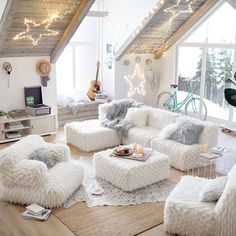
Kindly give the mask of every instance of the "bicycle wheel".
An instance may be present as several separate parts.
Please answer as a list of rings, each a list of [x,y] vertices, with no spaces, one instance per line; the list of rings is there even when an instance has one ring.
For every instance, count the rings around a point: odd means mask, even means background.
[[[173,107],[174,102],[172,96],[171,98],[171,93],[170,93],[166,91],[158,95],[157,103],[157,107],[163,109],[171,109],[172,105]]]
[[[202,120],[206,120],[207,116],[207,108],[204,102],[199,98],[192,98],[192,99],[188,101],[185,107],[185,113],[186,115],[194,117]]]

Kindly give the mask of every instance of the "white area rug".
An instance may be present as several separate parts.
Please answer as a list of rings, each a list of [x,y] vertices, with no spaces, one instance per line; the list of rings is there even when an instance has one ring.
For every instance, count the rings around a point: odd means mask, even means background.
[[[164,180],[155,184],[149,186],[132,192],[126,192],[118,188],[107,182],[100,179],[95,179],[93,172],[93,158],[84,158],[79,160],[79,161],[82,166],[84,170],[84,184],[77,190],[73,194],[65,203],[63,207],[68,208],[78,202],[85,201],[88,207],[102,206],[107,205],[111,206],[126,205],[133,205],[150,202],[150,203],[162,201],[165,201],[167,197],[175,186],[176,183],[168,180]],[[90,193],[92,188],[93,188],[94,184],[99,184],[104,190],[104,194],[97,196]]]

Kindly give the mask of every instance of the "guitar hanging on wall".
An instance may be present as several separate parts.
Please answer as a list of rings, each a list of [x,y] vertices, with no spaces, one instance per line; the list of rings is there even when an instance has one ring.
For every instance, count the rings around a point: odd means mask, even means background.
[[[95,80],[92,80],[90,86],[89,91],[88,89],[87,95],[90,99],[91,100],[95,100],[96,96],[96,94],[100,93],[101,91],[101,82],[99,81],[98,80],[99,69],[100,63],[101,62],[97,61],[97,65],[96,76]]]

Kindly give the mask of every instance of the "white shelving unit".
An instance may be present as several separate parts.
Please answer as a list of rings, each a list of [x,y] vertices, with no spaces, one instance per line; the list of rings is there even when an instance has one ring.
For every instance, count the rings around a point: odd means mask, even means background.
[[[47,115],[37,116],[36,117],[30,116],[19,118],[6,118],[0,119],[0,143],[4,143],[18,140],[27,135],[32,134],[44,135],[55,134],[56,132],[56,116],[52,114],[51,115]],[[17,136],[20,135],[20,137],[14,137],[13,133]],[[9,138],[9,136],[10,135],[13,137]]]

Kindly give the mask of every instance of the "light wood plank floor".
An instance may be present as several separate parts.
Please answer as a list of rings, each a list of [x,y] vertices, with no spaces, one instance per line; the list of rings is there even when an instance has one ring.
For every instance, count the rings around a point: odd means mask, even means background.
[[[74,236],[74,233],[63,224],[57,217],[52,214],[46,222],[24,220],[21,215],[25,208],[22,206],[11,204],[4,202],[0,202],[0,236]],[[236,162],[236,147],[234,147],[236,142],[236,137],[234,136],[225,134],[220,132],[219,139],[219,144],[225,147],[229,150],[229,154],[218,160],[216,168],[223,172],[227,173],[232,165]],[[155,227],[140,234],[142,236],[165,236],[170,235],[165,232],[163,223],[160,225]],[[56,135],[50,136],[46,136],[45,139],[46,141],[54,143],[65,143],[65,138],[62,127],[60,128]],[[84,156],[88,157],[92,157],[93,153],[87,153],[81,152],[77,149],[71,146],[71,151],[73,159],[77,159]],[[177,182],[186,173],[171,168],[170,175],[170,179]],[[6,144],[1,144],[0,149],[7,147],[10,143]]]

